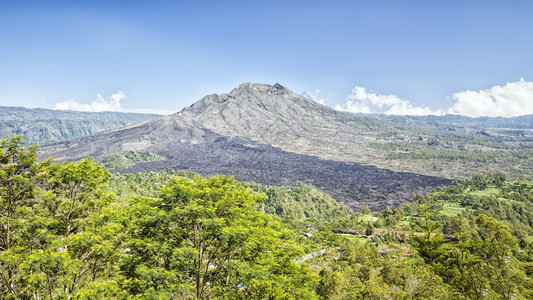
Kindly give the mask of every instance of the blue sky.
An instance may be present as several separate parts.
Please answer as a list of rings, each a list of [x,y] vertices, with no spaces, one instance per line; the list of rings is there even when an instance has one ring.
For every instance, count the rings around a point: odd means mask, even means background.
[[[0,105],[55,108],[58,103],[90,107],[91,103],[109,104],[117,110],[150,109],[175,112],[208,94],[229,92],[242,82],[280,83],[297,93],[304,93],[329,106],[344,110],[395,113],[403,112],[456,113],[477,116],[480,108],[491,108],[487,114],[510,116],[533,111],[533,60],[533,3],[527,1],[186,1],[0,1]]]

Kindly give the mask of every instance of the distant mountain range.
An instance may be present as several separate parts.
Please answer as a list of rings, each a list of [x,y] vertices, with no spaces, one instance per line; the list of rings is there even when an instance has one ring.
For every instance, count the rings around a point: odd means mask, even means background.
[[[475,118],[457,115],[431,116],[408,116],[390,115],[377,114],[371,115],[382,120],[394,122],[411,126],[415,126],[433,128],[452,128],[456,127],[465,128],[496,129],[533,129],[533,115],[527,115],[509,118],[499,117],[481,117]]]
[[[11,137],[15,135],[24,135],[28,144],[38,143],[42,145],[77,138],[132,125],[162,117],[161,115],[151,114],[126,113],[114,112],[85,112],[53,110],[37,108],[33,109],[28,108],[0,106],[0,137]]]

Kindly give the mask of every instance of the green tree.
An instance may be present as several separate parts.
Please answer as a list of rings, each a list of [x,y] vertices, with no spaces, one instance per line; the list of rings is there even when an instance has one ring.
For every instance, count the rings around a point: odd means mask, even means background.
[[[24,147],[24,138],[21,136],[16,136],[10,139],[3,138],[0,142],[0,217],[1,222],[0,249],[4,251],[9,251],[12,246],[12,236],[16,228],[12,228],[12,222],[16,217],[17,209],[27,201],[32,198],[38,169],[36,164],[37,156],[37,146],[34,145],[29,147]]]
[[[371,214],[372,212],[368,206],[369,205],[364,204],[366,205],[363,205],[360,209],[362,214]]]
[[[440,270],[440,274],[453,286],[470,298],[480,298],[485,287],[486,278],[485,275],[487,271],[482,263],[483,261],[476,255],[470,253],[473,247],[472,242],[466,238],[464,234],[460,233],[457,233],[458,241],[453,244],[453,249],[448,253],[447,258],[443,263],[446,269],[445,271]]]
[[[480,214],[475,220],[478,230],[479,237],[481,238],[481,243],[478,248],[478,253],[485,259],[491,260],[493,264],[502,265],[510,253],[510,248],[516,246],[516,240],[512,235],[508,228],[503,224],[495,219],[487,216],[484,214]]]
[[[87,158],[75,163],[66,162],[59,164],[52,164],[48,169],[48,174],[45,188],[48,193],[48,198],[45,203],[49,211],[53,214],[53,218],[57,220],[56,228],[57,232],[65,237],[76,232],[85,225],[86,218],[92,213],[102,208],[113,200],[113,196],[109,193],[109,189],[106,184],[110,178],[110,173],[104,170],[102,166],[94,163],[91,159]]]
[[[517,288],[524,280],[526,276],[514,260],[512,256],[511,249],[517,246],[516,240],[512,235],[507,226],[496,220],[481,213],[475,220],[477,227],[479,236],[481,240],[477,247],[477,251],[482,258],[487,262],[487,270],[490,275],[489,280],[491,286],[495,292],[505,299],[511,299],[513,294],[517,292]]]
[[[339,272],[333,271],[327,268],[325,268],[320,271],[320,279],[319,283],[317,287],[317,293],[321,299],[333,299],[334,297],[339,291],[341,287],[343,278]]]
[[[114,289],[117,283],[116,278],[108,277],[113,273],[112,266],[118,258],[122,227],[120,221],[122,217],[119,212],[120,207],[114,207],[115,195],[109,192],[108,182],[110,178],[110,173],[87,157],[86,159],[73,163],[67,162],[51,164],[47,169],[47,175],[42,185],[44,192],[42,202],[43,211],[48,218],[47,229],[54,235],[45,251],[33,259],[37,262],[43,261],[50,263],[57,256],[54,252],[65,252],[61,264],[54,264],[50,267],[45,263],[38,263],[35,270],[44,274],[48,281],[52,280],[58,283],[54,293],[68,297],[77,295],[79,290],[92,290],[92,285],[108,291]],[[64,269],[58,270],[59,266]]]
[[[29,232],[26,230],[29,225],[25,220],[27,214],[32,213],[29,209],[34,199],[35,184],[40,174],[41,167],[49,163],[50,160],[37,164],[37,145],[26,147],[22,136],[15,136],[10,139],[2,138],[0,142],[0,293],[8,297],[19,298],[23,292],[24,282],[18,266],[24,260],[23,256],[27,253],[28,241],[23,239],[23,235]]]
[[[365,226],[365,235],[367,236],[371,236],[374,232],[374,225],[372,221],[368,221]]]
[[[299,265],[293,260],[304,253],[301,249],[290,242],[290,232],[282,228],[280,224],[271,217],[255,210],[265,196],[243,188],[242,184],[227,176],[217,176],[207,179],[196,176],[192,178],[174,178],[160,192],[158,198],[138,198],[130,209],[132,242],[130,247],[133,254],[124,266],[128,279],[129,292],[147,297],[191,297],[203,299],[218,295],[234,298],[277,298],[314,297],[309,286],[313,282],[314,278],[306,267]]]
[[[424,211],[419,215],[423,218],[423,222],[417,222],[417,224],[423,231],[424,235],[422,236],[413,235],[412,238],[415,248],[418,252],[420,256],[424,258],[427,263],[432,264],[436,262],[441,256],[445,254],[446,250],[445,245],[447,242],[445,238],[441,235],[434,234],[437,229],[440,228],[439,222],[433,221],[430,219],[433,215],[428,212],[428,206],[423,206]]]
[[[37,164],[36,146],[25,148],[22,137],[14,137],[10,141],[3,139],[0,154],[0,198],[2,211],[0,261],[0,288],[4,298],[11,299],[47,298],[54,299],[59,297],[70,298],[84,294],[117,295],[117,275],[112,266],[116,262],[121,229],[120,224],[113,222],[120,219],[120,210],[111,205],[115,198],[108,190],[106,183],[110,174],[88,159],[75,163],[56,164],[49,160]]]

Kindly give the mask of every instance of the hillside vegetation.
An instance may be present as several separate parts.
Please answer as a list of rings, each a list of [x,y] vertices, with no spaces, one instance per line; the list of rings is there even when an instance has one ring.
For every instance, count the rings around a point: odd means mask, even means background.
[[[473,129],[466,124],[464,128],[453,128],[424,126],[423,122],[408,125],[385,122],[371,117],[339,112],[331,112],[340,122],[358,129],[361,135],[372,142],[366,146],[382,156],[377,160],[369,157],[363,158],[364,162],[386,168],[414,172],[420,174],[440,176],[453,179],[461,179],[480,172],[504,172],[515,179],[526,179],[533,176],[532,160],[533,156],[533,134],[528,131],[517,132],[512,130],[492,129]],[[374,129],[365,131],[361,129],[362,124]],[[438,119],[434,122],[447,121]],[[386,119],[394,120],[395,116]],[[525,121],[522,126],[528,126]],[[411,116],[404,119],[411,120]]]
[[[250,183],[244,182],[243,186],[266,195],[266,199],[257,209],[268,214],[274,214],[284,218],[302,219],[311,218],[329,221],[341,218],[349,217],[352,213],[348,207],[339,203],[329,195],[314,186],[302,183],[297,186],[280,187],[263,185],[256,183]],[[111,189],[118,197],[122,201],[126,201],[131,197],[137,195],[149,197],[156,197],[159,190],[167,185],[170,180],[176,177],[193,178],[199,175],[193,172],[181,171],[169,169],[168,170],[156,172],[118,173],[113,174],[109,185]]]
[[[503,117],[480,117],[474,118],[465,116],[457,115],[431,116],[433,115],[423,116],[412,116],[392,115],[374,114],[373,116],[379,119],[412,126],[433,128],[454,129],[462,128],[483,129],[513,129],[517,132],[525,133],[519,129],[533,130],[533,115],[527,115],[509,118]]]
[[[89,159],[72,162],[55,163],[51,159],[37,163],[36,146],[25,147],[21,136],[0,141],[0,293],[4,299],[81,298],[108,299],[173,299],[454,299],[532,299],[533,285],[530,279],[533,274],[533,183],[528,181],[508,181],[504,173],[478,174],[469,179],[415,197],[415,202],[376,213],[364,206],[359,214],[345,215],[319,191],[308,185],[276,189],[255,184],[243,184],[225,175],[203,178],[191,172],[170,171],[163,173],[111,174]],[[312,213],[327,214],[328,218],[312,218]]]
[[[18,135],[24,135],[28,144],[38,143],[42,145],[73,139],[137,124],[150,120],[162,117],[161,115],[111,112],[89,112],[63,111],[38,108],[34,109],[18,107],[10,107],[0,106],[0,137],[5,137],[9,138]]]
[[[138,163],[144,162],[148,162],[162,160],[162,157],[147,151],[141,151],[129,150],[131,151],[126,151],[109,156],[102,159],[100,161],[106,169],[113,170],[118,170],[125,169]]]

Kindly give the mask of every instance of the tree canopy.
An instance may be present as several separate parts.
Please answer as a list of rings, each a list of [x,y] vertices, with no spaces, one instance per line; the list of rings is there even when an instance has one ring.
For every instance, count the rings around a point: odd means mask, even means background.
[[[169,171],[164,177],[144,173],[127,176],[110,173],[89,158],[74,162],[37,161],[37,146],[26,147],[22,136],[0,141],[0,299],[530,299],[533,295],[533,286],[529,279],[533,274],[533,182],[509,182],[504,174],[480,174],[424,195],[417,195],[412,203],[375,213],[366,207],[359,214],[347,214],[323,200],[310,210],[278,205],[312,204],[319,195],[312,187],[303,185],[294,189],[269,188],[252,183],[242,184],[227,174],[204,178],[190,172]],[[303,218],[302,211],[311,215],[327,211],[329,219]],[[276,214],[274,207],[285,207],[292,214]]]

